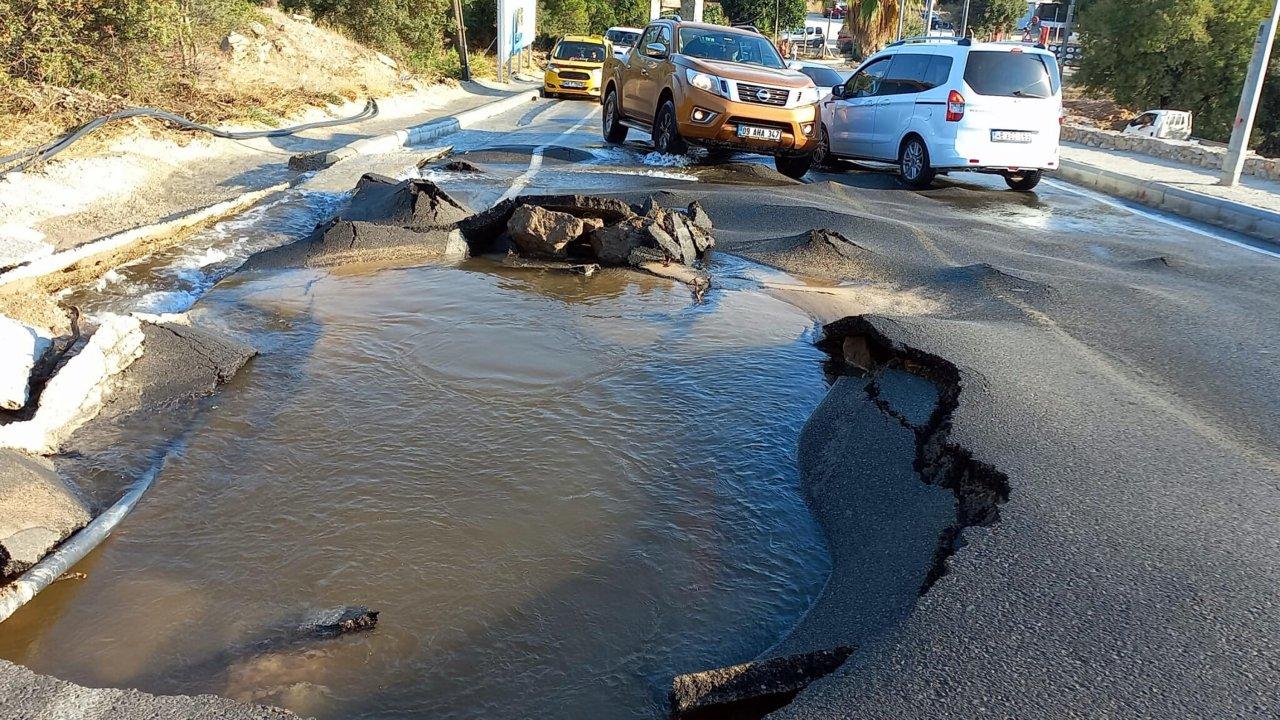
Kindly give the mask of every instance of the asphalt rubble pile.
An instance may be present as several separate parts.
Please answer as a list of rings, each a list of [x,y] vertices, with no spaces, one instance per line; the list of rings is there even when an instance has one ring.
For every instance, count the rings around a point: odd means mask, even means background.
[[[505,200],[476,214],[428,179],[399,180],[371,173],[360,177],[348,209],[317,227],[307,239],[254,255],[242,269],[317,267],[382,260],[412,261],[484,256],[512,267],[573,272],[590,276],[602,266],[631,267],[687,284],[699,299],[710,286],[710,277],[697,266],[715,244],[712,219],[695,200],[683,209],[664,209],[650,197],[637,206],[616,198],[588,195],[527,195]]]
[[[696,266],[715,245],[712,220],[696,200],[683,210],[664,209],[649,197],[638,207],[616,198],[576,194],[566,195],[522,196],[507,200],[458,224],[474,254],[503,257],[509,266],[514,258],[527,259],[547,267],[559,266],[589,275],[601,266],[630,267],[686,283],[699,299],[710,286],[710,276]]]

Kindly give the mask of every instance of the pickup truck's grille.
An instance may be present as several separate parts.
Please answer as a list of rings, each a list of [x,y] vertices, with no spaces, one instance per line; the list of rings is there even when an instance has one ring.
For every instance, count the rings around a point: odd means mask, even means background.
[[[590,78],[590,74],[586,72],[569,70],[558,72],[561,79],[582,80],[586,80]]]
[[[738,83],[737,87],[739,100],[746,102],[779,106],[785,106],[789,96],[789,91],[784,89],[770,88],[748,84]]]

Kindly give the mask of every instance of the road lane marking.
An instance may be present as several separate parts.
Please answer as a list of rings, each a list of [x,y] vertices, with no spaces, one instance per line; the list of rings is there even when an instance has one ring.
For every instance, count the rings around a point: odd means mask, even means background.
[[[1046,178],[1042,182],[1059,189],[1087,198],[1092,199],[1112,207],[1125,210],[1136,215],[1245,249],[1274,258],[1280,259],[1280,252],[1272,251],[1242,242],[1223,236],[1211,231],[1152,212],[1133,207],[1096,192],[1074,187],[1064,182]]]
[[[541,169],[543,160],[543,155],[546,149],[556,144],[565,137],[572,134],[578,130],[594,115],[596,108],[593,109],[572,126],[561,133],[551,140],[535,147],[532,152],[530,162],[527,170],[514,180],[509,188],[497,201],[495,205],[514,197],[531,182]]]

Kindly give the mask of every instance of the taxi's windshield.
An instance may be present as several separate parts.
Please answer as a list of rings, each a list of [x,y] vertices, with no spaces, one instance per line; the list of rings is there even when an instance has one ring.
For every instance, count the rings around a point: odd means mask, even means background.
[[[693,28],[681,28],[679,32],[680,44],[680,52],[686,56],[703,59],[740,63],[779,69],[785,66],[775,47],[767,39],[759,35],[709,29]]]
[[[604,45],[593,43],[574,41],[562,41],[555,47],[552,57],[557,60],[569,60],[595,62],[603,62],[605,55]]]

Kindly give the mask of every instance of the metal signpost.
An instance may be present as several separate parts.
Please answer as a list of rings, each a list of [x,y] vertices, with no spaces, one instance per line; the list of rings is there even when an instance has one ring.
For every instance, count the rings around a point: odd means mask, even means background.
[[[536,24],[536,0],[498,0],[497,15],[497,61],[499,81],[510,82],[513,78],[512,63],[521,64],[524,50],[530,49],[535,36]]]
[[[1269,19],[1260,25],[1255,41],[1252,58],[1242,92],[1226,158],[1223,163],[1223,172],[1220,185],[1233,186],[1237,184],[1243,169],[1249,140],[1261,95],[1261,91],[1280,17],[1280,0],[1276,0]]]

